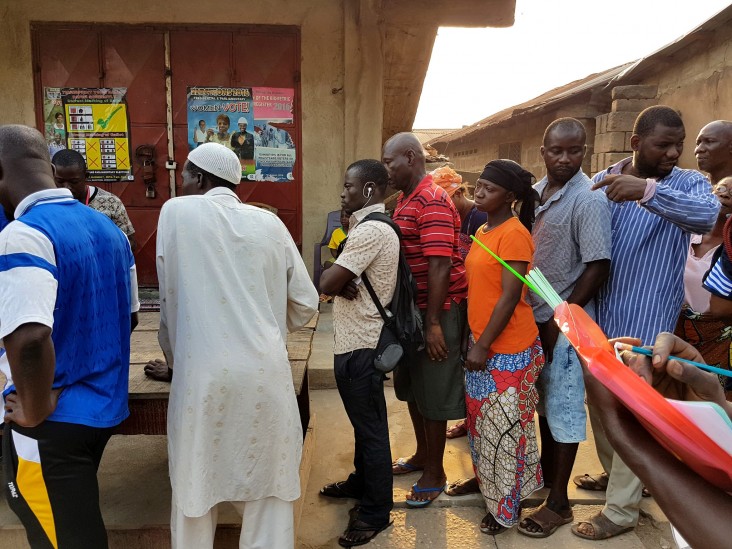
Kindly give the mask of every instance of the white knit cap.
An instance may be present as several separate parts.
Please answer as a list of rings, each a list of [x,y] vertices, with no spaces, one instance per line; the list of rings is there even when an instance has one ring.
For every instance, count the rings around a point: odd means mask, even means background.
[[[222,145],[217,143],[204,143],[194,149],[188,154],[188,159],[198,167],[231,183],[236,185],[240,183],[242,170],[239,159],[233,151]]]
[[[242,117],[240,117],[237,123],[240,124],[244,123],[242,124],[248,125],[246,118]]]

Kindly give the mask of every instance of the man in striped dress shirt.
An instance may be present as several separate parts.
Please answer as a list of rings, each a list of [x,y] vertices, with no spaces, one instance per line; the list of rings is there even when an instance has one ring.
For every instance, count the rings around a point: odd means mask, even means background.
[[[676,166],[683,149],[685,130],[679,114],[668,106],[653,106],[641,112],[635,121],[631,143],[633,155],[595,175],[593,189],[603,189],[610,203],[612,219],[612,260],[610,278],[598,294],[598,323],[608,337],[629,336],[639,338],[645,346],[653,343],[658,333],[673,331],[684,296],[683,273],[692,234],[704,234],[713,228],[720,205],[711,192],[709,181],[696,170],[681,169]],[[605,436],[597,414],[590,404],[589,410],[599,458],[608,475],[606,504],[602,512],[589,520],[575,524],[572,529],[575,534],[588,539],[605,539],[633,529],[637,525],[642,488],[641,482],[614,453]]]

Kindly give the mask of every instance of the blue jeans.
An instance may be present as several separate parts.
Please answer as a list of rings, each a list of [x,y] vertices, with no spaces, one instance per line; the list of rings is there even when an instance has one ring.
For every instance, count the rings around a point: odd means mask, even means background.
[[[565,336],[560,333],[554,348],[551,362],[546,362],[536,384],[539,395],[539,402],[537,406],[537,413],[546,417],[552,436],[557,443],[577,443],[586,440],[586,411],[584,403],[585,392],[581,365],[575,351]]]

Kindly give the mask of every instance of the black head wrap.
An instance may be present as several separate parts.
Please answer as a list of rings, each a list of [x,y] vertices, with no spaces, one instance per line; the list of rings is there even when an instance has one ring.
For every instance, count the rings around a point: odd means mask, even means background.
[[[501,159],[488,162],[479,178],[498,185],[515,194],[521,205],[519,215],[519,221],[531,232],[534,220],[535,202],[539,196],[532,186],[535,180],[534,176],[514,161],[506,159]]]

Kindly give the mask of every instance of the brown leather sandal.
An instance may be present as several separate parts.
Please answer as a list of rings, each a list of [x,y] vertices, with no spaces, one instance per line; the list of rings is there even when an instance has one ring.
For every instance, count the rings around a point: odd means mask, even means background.
[[[571,508],[564,514],[560,514],[549,508],[546,504],[542,504],[537,510],[523,519],[517,528],[520,533],[526,536],[536,538],[545,538],[551,536],[560,526],[572,522],[574,517]],[[525,521],[531,521],[541,530],[536,532],[528,529]]]

